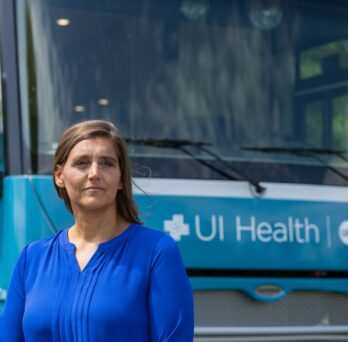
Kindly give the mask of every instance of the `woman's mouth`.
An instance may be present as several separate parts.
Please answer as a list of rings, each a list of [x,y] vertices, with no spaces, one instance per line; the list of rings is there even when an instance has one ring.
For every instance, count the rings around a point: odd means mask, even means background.
[[[85,188],[86,191],[90,191],[94,192],[95,190],[95,192],[99,191],[103,191],[104,189],[104,188],[96,186],[93,186]]]

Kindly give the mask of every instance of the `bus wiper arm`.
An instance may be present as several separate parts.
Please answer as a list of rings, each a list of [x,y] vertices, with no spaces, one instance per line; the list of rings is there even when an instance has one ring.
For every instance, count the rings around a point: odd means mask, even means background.
[[[198,146],[209,145],[208,143],[204,142],[196,142],[188,140],[182,139],[164,139],[142,138],[138,138],[140,139],[132,138],[125,138],[126,142],[132,144],[148,146],[162,148],[170,148],[177,149],[181,147],[190,145],[191,146]]]
[[[236,180],[236,178],[213,165],[212,165],[203,159],[198,157],[184,147],[187,146],[194,146],[200,150],[203,145],[207,145],[207,143],[201,142],[193,142],[188,140],[184,140],[158,139],[146,138],[148,139],[141,139],[125,138],[126,142],[132,144],[148,146],[160,148],[168,148],[180,150],[194,160],[208,168],[214,171],[227,179],[232,180]]]
[[[252,179],[233,167],[225,161],[217,154],[211,151],[204,146],[211,145],[205,142],[196,142],[188,140],[174,139],[154,139],[150,138],[146,139],[141,139],[125,138],[126,142],[133,144],[149,146],[160,148],[170,148],[180,150],[194,160],[208,168],[214,171],[227,179],[232,180],[245,180],[249,182],[255,189],[258,194],[262,194],[266,189],[256,181]],[[198,157],[193,153],[186,148],[188,146],[193,146],[199,150],[204,152],[214,158],[214,160],[218,161],[228,169],[238,176],[238,178],[222,170],[216,166],[211,164],[205,160]]]
[[[330,165],[324,160],[319,155],[334,155],[338,157],[344,161],[348,163],[348,159],[345,155],[347,152],[343,150],[326,149],[312,148],[290,147],[242,147],[243,150],[258,151],[268,153],[286,153],[300,156],[305,157],[312,157],[318,161],[328,169],[342,178],[348,182],[348,176],[339,171],[337,168]]]

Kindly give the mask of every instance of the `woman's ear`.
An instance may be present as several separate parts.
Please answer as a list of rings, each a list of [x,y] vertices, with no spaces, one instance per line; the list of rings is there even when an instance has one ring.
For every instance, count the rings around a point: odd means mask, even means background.
[[[58,187],[63,188],[65,187],[63,173],[62,174],[63,168],[61,165],[57,165],[54,171],[54,178],[55,182]]]

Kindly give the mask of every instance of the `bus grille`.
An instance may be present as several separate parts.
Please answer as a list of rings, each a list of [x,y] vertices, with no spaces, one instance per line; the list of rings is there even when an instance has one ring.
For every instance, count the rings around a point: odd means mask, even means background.
[[[240,292],[234,291],[197,291],[194,293],[195,309],[195,326],[198,327],[306,327],[313,327],[348,326],[348,295],[328,292],[300,291],[291,293],[281,300],[273,302],[262,302],[254,300]]]

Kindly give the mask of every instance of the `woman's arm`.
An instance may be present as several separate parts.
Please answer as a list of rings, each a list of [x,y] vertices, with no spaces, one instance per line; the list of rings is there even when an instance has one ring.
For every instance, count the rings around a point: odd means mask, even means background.
[[[159,241],[153,258],[151,278],[149,293],[149,312],[151,341],[192,342],[193,338],[194,321],[193,316],[193,305],[192,290],[183,264],[179,250],[174,240],[167,235]]]
[[[3,313],[1,318],[0,327],[0,341],[13,342],[19,342],[24,341],[22,326],[22,321],[24,309],[25,302],[24,279],[23,280],[26,258],[26,247],[22,252],[18,259],[13,272],[5,304]]]

